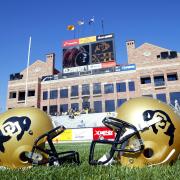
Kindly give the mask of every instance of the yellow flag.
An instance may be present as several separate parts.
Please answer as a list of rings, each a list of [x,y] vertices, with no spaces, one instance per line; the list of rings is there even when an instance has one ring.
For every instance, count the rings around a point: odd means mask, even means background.
[[[67,28],[67,30],[73,31],[75,28],[75,26],[73,25],[68,25]]]

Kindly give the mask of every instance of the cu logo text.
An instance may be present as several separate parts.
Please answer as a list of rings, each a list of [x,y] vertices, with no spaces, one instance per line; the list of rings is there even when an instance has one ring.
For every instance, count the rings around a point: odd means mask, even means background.
[[[5,136],[11,136],[16,133],[19,134],[21,132],[21,128],[18,121],[14,122],[6,122],[6,123],[2,125],[1,130],[2,134]]]

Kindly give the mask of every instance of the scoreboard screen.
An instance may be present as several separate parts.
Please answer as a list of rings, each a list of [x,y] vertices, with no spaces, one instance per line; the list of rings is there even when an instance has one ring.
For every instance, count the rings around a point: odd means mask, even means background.
[[[86,66],[96,64],[104,64],[110,62],[114,62],[115,64],[114,35],[112,34],[104,34],[106,35],[101,35],[88,37],[84,38],[69,40],[63,42],[63,58],[62,63],[63,69],[64,69],[69,72],[70,70],[75,71],[78,69],[76,67],[82,66]]]
[[[114,61],[113,43],[112,39],[111,41],[106,41],[94,43],[91,45],[92,63],[92,64],[105,62]]]
[[[64,49],[63,50],[63,68],[68,68],[87,65],[89,64],[89,45],[85,45],[83,46],[78,46],[70,48]]]

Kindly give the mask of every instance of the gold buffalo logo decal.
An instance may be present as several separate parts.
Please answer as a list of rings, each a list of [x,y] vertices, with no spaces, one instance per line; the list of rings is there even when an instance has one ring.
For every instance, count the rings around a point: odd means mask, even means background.
[[[5,150],[4,143],[10,140],[12,136],[16,136],[17,141],[20,141],[22,138],[25,132],[29,130],[31,124],[31,120],[27,117],[23,116],[21,117],[12,117],[7,119],[3,124],[0,129],[0,150],[1,152],[5,152]]]
[[[152,110],[148,110],[143,113],[144,121],[150,121],[154,119],[155,118],[160,118],[160,119],[159,123],[153,124],[152,127],[154,133],[157,134],[158,132],[158,127],[162,129],[165,129],[167,126],[167,130],[163,133],[166,135],[170,137],[169,142],[169,146],[171,146],[173,144],[174,140],[174,136],[175,128],[169,116],[168,115],[168,114],[161,110],[157,110],[153,111]]]

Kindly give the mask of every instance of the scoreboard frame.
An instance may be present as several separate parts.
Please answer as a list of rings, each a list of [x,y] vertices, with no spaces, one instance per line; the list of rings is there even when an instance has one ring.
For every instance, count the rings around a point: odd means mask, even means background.
[[[62,65],[63,73],[88,71],[88,70],[104,68],[105,67],[111,67],[116,66],[116,56],[115,47],[114,34],[113,33],[109,34],[108,34],[93,36],[77,39],[68,40],[63,42]],[[98,52],[99,49],[98,59],[99,57],[101,61],[93,63],[92,58],[93,60],[92,55],[98,55],[96,54],[92,54],[92,49],[95,45],[97,47],[95,47]],[[73,58],[77,58],[78,53],[79,53],[79,57],[80,61],[79,62],[82,60],[82,63],[81,63],[74,62],[78,59],[72,59]],[[69,61],[73,61],[73,63],[68,64],[69,62],[67,63],[63,63],[68,59],[64,59],[68,57],[69,59],[68,58]],[[105,62],[104,63],[104,58],[107,58]],[[87,49],[88,45],[89,49]],[[82,49],[86,49],[86,50],[82,50]],[[69,66],[65,66],[65,65],[69,64],[67,65]],[[72,56],[75,55],[75,57]]]

